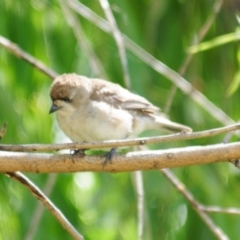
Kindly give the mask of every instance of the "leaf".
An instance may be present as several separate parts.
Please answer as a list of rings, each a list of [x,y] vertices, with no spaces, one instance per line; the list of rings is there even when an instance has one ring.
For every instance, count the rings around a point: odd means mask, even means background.
[[[232,33],[224,34],[226,35],[219,36],[211,40],[203,42],[197,45],[192,46],[187,49],[187,52],[191,54],[196,54],[196,53],[212,49],[213,48],[218,47],[225,44],[235,41],[238,41],[240,38],[240,28],[236,28],[236,31]]]

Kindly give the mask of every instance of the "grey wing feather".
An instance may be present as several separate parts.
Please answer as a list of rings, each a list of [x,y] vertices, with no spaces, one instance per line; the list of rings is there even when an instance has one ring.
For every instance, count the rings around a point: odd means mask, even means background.
[[[109,82],[103,81],[99,79],[94,79],[94,81],[99,81],[97,82],[99,83],[94,85],[98,87],[96,88],[91,97],[92,100],[108,102],[109,103],[113,106],[117,108],[120,108],[132,111],[138,111],[148,113],[157,113],[161,110],[159,108],[153,105],[147,100],[146,99],[127,90],[121,87],[120,85]]]
[[[95,88],[91,97],[92,100],[99,101],[107,102],[113,106],[113,107],[118,108],[124,109],[135,112],[135,113],[144,114],[155,119],[156,123],[158,123],[161,128],[167,129],[171,131],[176,132],[184,130],[191,133],[192,129],[186,126],[170,121],[164,113],[160,112],[160,108],[156,107],[144,98],[129,91],[116,84],[98,79],[94,79],[94,81],[98,81],[98,84],[94,84]]]

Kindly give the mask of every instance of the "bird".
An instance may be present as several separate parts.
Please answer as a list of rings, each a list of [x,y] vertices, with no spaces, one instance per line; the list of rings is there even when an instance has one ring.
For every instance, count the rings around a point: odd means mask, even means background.
[[[120,140],[132,138],[147,130],[154,129],[160,129],[167,130],[171,132],[184,132],[188,133],[193,131],[190,127],[171,121],[160,109],[143,97],[131,92],[117,84],[113,83],[109,81],[96,78],[91,78],[73,73],[67,73],[56,77],[53,82],[50,91],[50,96],[52,101],[52,105],[49,112],[50,114],[56,112],[57,121],[59,126],[68,137],[74,142],[93,142],[111,140]],[[104,163],[111,162],[117,148],[113,148],[106,156]]]

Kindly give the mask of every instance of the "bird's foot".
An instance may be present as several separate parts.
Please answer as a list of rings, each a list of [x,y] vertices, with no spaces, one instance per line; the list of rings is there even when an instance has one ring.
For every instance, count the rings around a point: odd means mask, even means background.
[[[112,163],[113,156],[116,154],[117,148],[112,148],[108,153],[104,154],[105,159],[103,163],[103,167],[104,166],[109,162]]]
[[[83,157],[84,155],[85,157],[85,153],[86,149],[76,149],[78,150],[74,150],[73,153],[74,157],[75,155]]]

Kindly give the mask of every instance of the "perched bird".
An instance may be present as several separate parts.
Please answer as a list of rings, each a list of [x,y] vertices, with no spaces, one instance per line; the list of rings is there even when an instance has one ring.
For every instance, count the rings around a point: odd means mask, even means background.
[[[100,79],[91,79],[87,77],[74,74],[63,74],[55,79],[51,87],[50,96],[52,100],[52,105],[49,113],[56,112],[58,124],[65,134],[74,142],[92,142],[108,140],[117,140],[135,137],[145,130],[154,129],[165,129],[174,132],[180,132],[182,131],[189,132],[193,131],[189,127],[170,121],[164,114],[160,112],[160,109],[152,104],[144,98],[125,89],[119,85]],[[113,148],[107,156],[105,161],[110,160],[115,152]]]

